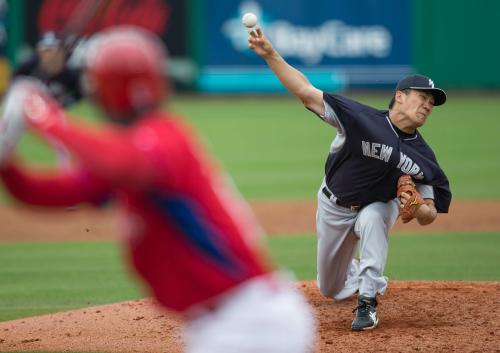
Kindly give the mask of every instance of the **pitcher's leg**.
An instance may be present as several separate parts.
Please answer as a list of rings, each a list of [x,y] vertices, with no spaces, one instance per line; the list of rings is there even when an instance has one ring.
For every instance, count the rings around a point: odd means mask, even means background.
[[[347,278],[345,282],[344,286],[340,291],[335,294],[334,299],[339,300],[343,300],[349,298],[359,290],[359,284],[360,260],[356,258],[352,258],[350,265],[348,267],[347,274]]]
[[[384,276],[384,271],[387,259],[388,249],[388,233],[390,229],[394,224],[399,214],[398,203],[394,200],[386,203],[378,202],[368,205],[360,211],[355,227],[355,231],[360,239],[360,274],[359,272],[360,283],[359,294],[369,297],[375,297],[378,293],[383,294],[387,286],[387,277]]]
[[[318,208],[316,218],[318,242],[317,243],[317,283],[321,293],[328,297],[335,297],[344,287],[349,269],[358,240],[353,232],[353,228],[357,214],[345,209],[334,206],[328,198],[323,195],[320,190],[318,197]]]

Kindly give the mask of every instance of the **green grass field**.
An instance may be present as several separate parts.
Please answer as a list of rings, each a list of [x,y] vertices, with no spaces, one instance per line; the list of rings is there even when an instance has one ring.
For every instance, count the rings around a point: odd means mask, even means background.
[[[208,145],[233,178],[246,198],[313,198],[322,177],[323,167],[327,152],[336,130],[318,119],[290,96],[268,97],[194,97],[178,96],[173,101],[174,109],[187,117],[205,138]],[[494,95],[466,94],[450,92],[448,104],[436,108],[422,131],[428,143],[433,147],[440,162],[449,177],[455,198],[500,198],[500,183],[496,182],[500,173],[500,140],[497,135],[500,130],[500,99]],[[46,163],[52,159],[51,151],[41,146],[40,141],[31,135],[22,140],[21,148],[22,154],[32,160]],[[390,97],[390,92],[352,97],[381,109],[385,108]],[[96,111],[85,103],[72,110],[75,115],[95,117]]]
[[[75,308],[141,298],[145,294],[138,288],[136,279],[126,269],[119,247],[114,242],[72,242],[68,243],[0,244],[0,321]],[[500,234],[487,233],[473,234],[423,234],[391,236],[389,260],[387,265],[386,274],[390,279],[421,280],[500,280],[500,258],[497,253],[500,248]],[[269,238],[269,247],[276,263],[284,270],[292,271],[297,279],[315,279],[315,236],[306,236],[276,237]]]
[[[178,96],[173,101],[174,109],[188,117],[206,139],[207,143],[233,178],[245,197],[252,199],[300,198],[313,199],[322,177],[323,163],[335,131],[301,106],[297,101],[289,97],[225,97],[192,97]],[[136,298],[144,295],[124,268],[119,250],[114,243],[90,243],[0,244],[0,321],[33,315]],[[456,198],[500,198],[500,158],[500,140],[497,135],[500,130],[500,101],[497,97],[478,94],[466,95],[450,92],[448,104],[437,108],[422,131],[448,175]],[[428,234],[397,236],[392,237],[386,275],[394,279],[477,280],[500,280],[500,233],[470,234]],[[299,279],[313,279],[315,275],[315,237],[311,236],[269,238],[269,245],[276,262],[284,268],[291,269]],[[21,155],[33,161],[49,164],[54,160],[51,152],[36,137],[29,135],[24,138],[21,145]],[[363,102],[384,109],[391,93],[352,96]],[[90,106],[83,104],[73,110],[74,114],[94,117],[97,113]]]

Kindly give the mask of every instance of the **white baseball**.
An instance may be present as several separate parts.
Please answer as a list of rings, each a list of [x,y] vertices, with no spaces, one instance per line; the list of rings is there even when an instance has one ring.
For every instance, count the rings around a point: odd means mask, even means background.
[[[254,27],[257,23],[257,17],[255,14],[251,13],[245,13],[242,18],[242,22],[245,27],[250,28]]]

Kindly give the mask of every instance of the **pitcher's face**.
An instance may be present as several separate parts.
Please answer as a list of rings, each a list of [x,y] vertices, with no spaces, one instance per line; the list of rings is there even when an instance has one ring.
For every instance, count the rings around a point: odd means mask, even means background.
[[[400,107],[401,112],[405,114],[414,125],[415,129],[421,126],[426,122],[427,118],[432,112],[434,105],[434,96],[429,92],[421,90],[415,90],[411,89],[406,95],[403,91],[399,97]]]

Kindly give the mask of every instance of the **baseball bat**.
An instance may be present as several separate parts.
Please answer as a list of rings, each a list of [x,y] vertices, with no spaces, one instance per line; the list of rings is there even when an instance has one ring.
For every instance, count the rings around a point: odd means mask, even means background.
[[[90,23],[93,21],[97,24],[99,23],[106,11],[107,7],[111,1],[109,0],[80,0],[71,13],[71,14],[59,32],[58,36],[61,41],[61,45],[65,55],[65,62],[69,59],[78,42],[87,29]],[[47,74],[40,64],[39,62],[31,75],[38,78],[46,84],[49,79]]]
[[[86,31],[90,23],[94,22],[98,23],[105,13],[107,8],[111,2],[110,0],[80,0],[79,2],[72,12],[70,18],[62,29],[61,32],[61,38],[63,45],[63,47],[67,54],[70,54],[76,46],[80,38]]]
[[[92,21],[98,24],[105,12],[111,0],[80,0],[73,10],[68,20],[60,32],[61,45],[65,55],[65,61],[67,61],[71,55],[81,37],[85,32]],[[51,141],[50,143],[54,149],[59,167],[68,168],[71,163],[69,153],[63,145],[55,141]],[[43,69],[38,65],[35,70],[34,76],[40,78],[44,83],[49,79]]]

